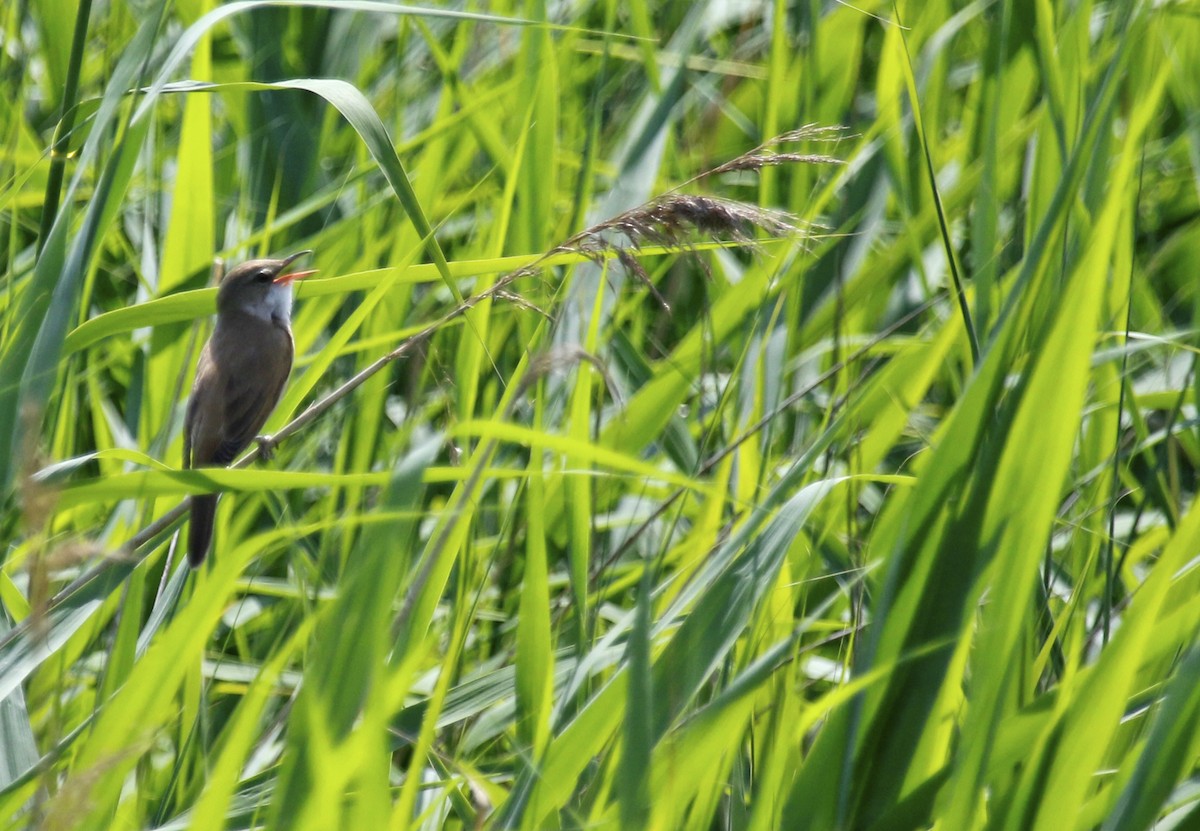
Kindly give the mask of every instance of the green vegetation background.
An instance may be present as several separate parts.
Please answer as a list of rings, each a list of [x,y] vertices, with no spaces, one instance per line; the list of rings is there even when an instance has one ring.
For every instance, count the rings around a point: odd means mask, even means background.
[[[1200,603],[1196,341],[1200,304],[1200,7],[1190,2],[518,2],[403,9],[383,2],[25,1],[0,7],[0,630],[0,826],[18,828],[1132,829],[1194,827],[1200,817]],[[179,472],[181,410],[213,307],[212,262],[305,248],[322,272],[297,290],[297,368],[267,431],[284,436],[272,461],[223,472]],[[180,502],[189,492],[224,490],[212,566],[188,574],[176,545]],[[377,371],[352,390],[337,388],[378,361]]]

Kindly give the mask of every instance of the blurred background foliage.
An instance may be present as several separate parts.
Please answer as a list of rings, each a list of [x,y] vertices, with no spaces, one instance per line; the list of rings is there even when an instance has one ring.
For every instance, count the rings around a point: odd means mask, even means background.
[[[0,825],[16,828],[1181,828],[1200,819],[1200,615],[1196,343],[1200,252],[1200,24],[1194,2],[787,2],[490,2],[401,7],[385,2],[19,0],[0,10]],[[273,460],[228,471],[180,471],[182,409],[214,306],[214,264],[310,248],[321,274],[299,285],[294,322],[298,364],[267,431],[282,436]],[[185,496],[223,490],[212,565],[190,574],[175,545]]]

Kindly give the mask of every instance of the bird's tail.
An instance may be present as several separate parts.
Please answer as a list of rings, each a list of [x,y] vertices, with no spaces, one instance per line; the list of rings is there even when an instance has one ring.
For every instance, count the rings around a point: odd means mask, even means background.
[[[188,548],[188,560],[192,568],[198,567],[204,560],[207,554],[213,534],[217,501],[217,495],[199,495],[191,497],[191,514],[189,527]]]

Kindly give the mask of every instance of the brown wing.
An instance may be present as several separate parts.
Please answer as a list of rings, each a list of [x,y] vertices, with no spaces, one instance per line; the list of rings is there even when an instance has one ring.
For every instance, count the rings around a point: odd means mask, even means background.
[[[220,440],[219,430],[221,403],[217,369],[212,359],[212,340],[204,346],[197,368],[196,378],[186,411],[184,434],[184,465],[194,467],[209,463]],[[194,569],[205,559],[213,534],[217,497],[213,495],[194,495],[190,500],[191,510],[188,539],[188,560]]]
[[[189,405],[188,430],[192,466],[211,464],[227,465],[250,444],[277,404],[291,368],[293,353],[292,335],[287,329],[246,316],[246,320],[214,334],[201,356],[192,401]]]
[[[243,329],[241,342],[228,358],[224,380],[224,416],[221,444],[216,448],[212,461],[218,464],[228,464],[250,444],[270,415],[280,398],[291,368],[293,356],[293,344],[290,332],[284,328],[255,321],[254,325]]]
[[[220,426],[222,406],[217,369],[212,357],[212,339],[204,345],[198,364],[194,384],[186,412],[184,434],[184,465],[189,468],[208,464],[212,459],[216,447],[220,441]]]

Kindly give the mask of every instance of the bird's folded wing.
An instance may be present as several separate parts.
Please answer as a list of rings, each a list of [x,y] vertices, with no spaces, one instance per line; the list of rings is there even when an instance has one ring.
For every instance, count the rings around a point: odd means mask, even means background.
[[[216,464],[227,465],[250,444],[264,424],[279,400],[291,366],[292,350],[291,338],[287,332],[276,329],[265,334],[276,341],[262,349],[246,349],[233,356],[225,373],[224,394],[224,416],[222,438],[211,461]]]
[[[228,465],[250,444],[266,421],[278,400],[283,387],[283,378],[269,386],[244,384],[237,382],[227,385],[226,414],[222,440],[214,452],[212,463]]]

